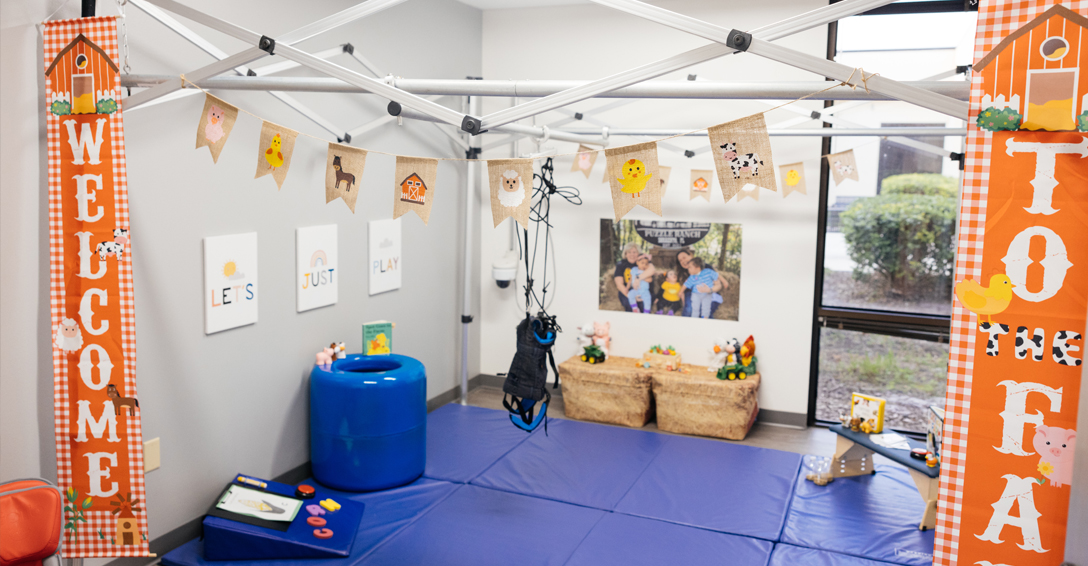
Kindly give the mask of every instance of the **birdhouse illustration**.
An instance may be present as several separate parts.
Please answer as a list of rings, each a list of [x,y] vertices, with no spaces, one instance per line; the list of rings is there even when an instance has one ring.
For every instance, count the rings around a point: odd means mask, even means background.
[[[133,499],[130,492],[127,499],[118,493],[118,500],[110,502],[111,506],[117,507],[110,512],[116,516],[116,533],[114,539],[114,544],[123,545],[135,545],[140,542],[141,536],[139,532],[138,521],[133,511],[141,510],[136,505],[140,499]]]
[[[108,114],[117,110],[116,99],[113,89],[117,78],[118,68],[106,52],[81,33],[59,52],[45,72],[47,79],[47,91],[50,104],[49,110],[56,115],[77,114]]]
[[[974,65],[975,72],[981,74],[984,93],[981,102],[978,126],[992,131],[1007,130],[1088,131],[1088,78],[1078,68],[1085,46],[1085,33],[1088,29],[1088,18],[1060,5],[1055,5],[1009,35]]]
[[[422,179],[417,174],[413,173],[400,183],[401,191],[401,201],[419,204],[425,204],[425,200],[427,188]]]

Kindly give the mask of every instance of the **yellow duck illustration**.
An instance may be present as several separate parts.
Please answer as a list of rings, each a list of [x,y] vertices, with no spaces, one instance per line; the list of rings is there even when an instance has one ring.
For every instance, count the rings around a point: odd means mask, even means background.
[[[991,315],[1000,313],[1007,309],[1011,301],[1013,285],[1006,274],[997,274],[990,278],[989,287],[984,287],[973,280],[962,281],[955,286],[955,295],[964,307],[977,314],[981,323],[981,317],[986,316],[986,322],[991,323]]]
[[[645,188],[648,181],[653,175],[646,172],[646,168],[640,160],[634,159],[629,159],[622,167],[622,171],[623,177],[617,179],[621,185],[621,191],[625,193],[630,193],[633,198],[637,197]]]
[[[795,186],[799,183],[800,179],[800,174],[796,170],[792,169],[787,172],[786,178],[786,182],[788,186]]]
[[[384,333],[380,333],[374,338],[376,339],[370,341],[368,355],[379,354],[389,354],[391,352],[387,344],[387,338]]]
[[[264,155],[272,170],[283,165],[284,159],[281,150],[282,141],[279,134],[275,134],[270,143],[270,147],[266,151]]]

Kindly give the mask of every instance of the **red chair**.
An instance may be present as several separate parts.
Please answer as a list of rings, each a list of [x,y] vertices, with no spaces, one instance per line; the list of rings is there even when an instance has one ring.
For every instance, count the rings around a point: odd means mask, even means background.
[[[44,479],[23,479],[0,484],[0,566],[59,566],[63,523],[63,495],[59,488]]]

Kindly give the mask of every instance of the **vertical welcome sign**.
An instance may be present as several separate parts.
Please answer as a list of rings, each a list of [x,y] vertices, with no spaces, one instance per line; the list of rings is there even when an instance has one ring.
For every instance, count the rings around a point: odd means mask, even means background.
[[[998,1],[980,3],[956,272],[956,303],[954,307],[934,564],[1060,565],[1068,533],[1066,528],[1073,464],[1088,295],[1088,80],[1088,2]]]
[[[124,139],[121,113],[115,17],[99,17],[45,23],[44,36],[49,177],[51,319],[53,324],[54,412],[59,486],[65,493],[64,555],[69,558],[148,555],[148,542],[144,495],[141,421],[135,383],[135,328]]]

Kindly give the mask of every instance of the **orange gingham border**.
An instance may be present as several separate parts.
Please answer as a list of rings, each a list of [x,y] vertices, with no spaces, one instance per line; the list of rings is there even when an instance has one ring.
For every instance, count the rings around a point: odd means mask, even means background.
[[[934,555],[934,565],[957,565],[964,474],[967,466],[967,443],[975,345],[975,334],[970,312],[954,301],[951,330],[949,374],[945,403],[946,418],[944,423]],[[972,82],[965,169],[961,204],[955,281],[981,278],[987,194],[992,134],[974,126],[983,93],[982,74],[974,73]],[[1007,1],[984,1],[980,2],[974,57],[976,62],[1011,33],[1053,6],[1054,2],[1035,0]],[[1062,4],[1081,15],[1088,15],[1088,0],[1079,0]]]
[[[61,120],[46,109],[47,121],[50,236],[50,286],[52,327],[56,328],[64,316],[64,239],[61,230],[60,130]],[[125,546],[113,545],[110,536],[115,530],[115,517],[106,510],[86,513],[87,522],[80,524],[76,535],[70,542],[63,536],[63,553],[66,558],[144,556],[149,554],[148,539],[141,540],[137,545]],[[44,71],[60,51],[80,33],[100,47],[116,62],[118,56],[116,17],[96,17],[47,22],[43,31]],[[54,420],[57,455],[58,483],[63,491],[72,485],[71,442],[68,432],[69,407],[67,385],[68,363],[54,344],[53,354],[54,376]],[[120,300],[122,348],[125,364],[125,387],[128,396],[136,396],[135,369],[136,358],[135,327],[131,239],[123,261],[119,261]],[[118,73],[113,86],[118,109],[109,119],[112,139],[114,195],[117,227],[129,228],[126,157],[124,141],[120,77]],[[143,511],[136,513],[140,532],[149,537],[148,532],[143,464],[141,415],[138,409],[134,417],[127,417],[128,456],[132,496],[140,501],[137,506]],[[46,77],[46,96],[52,92],[50,80]],[[99,529],[105,536],[100,538]]]

